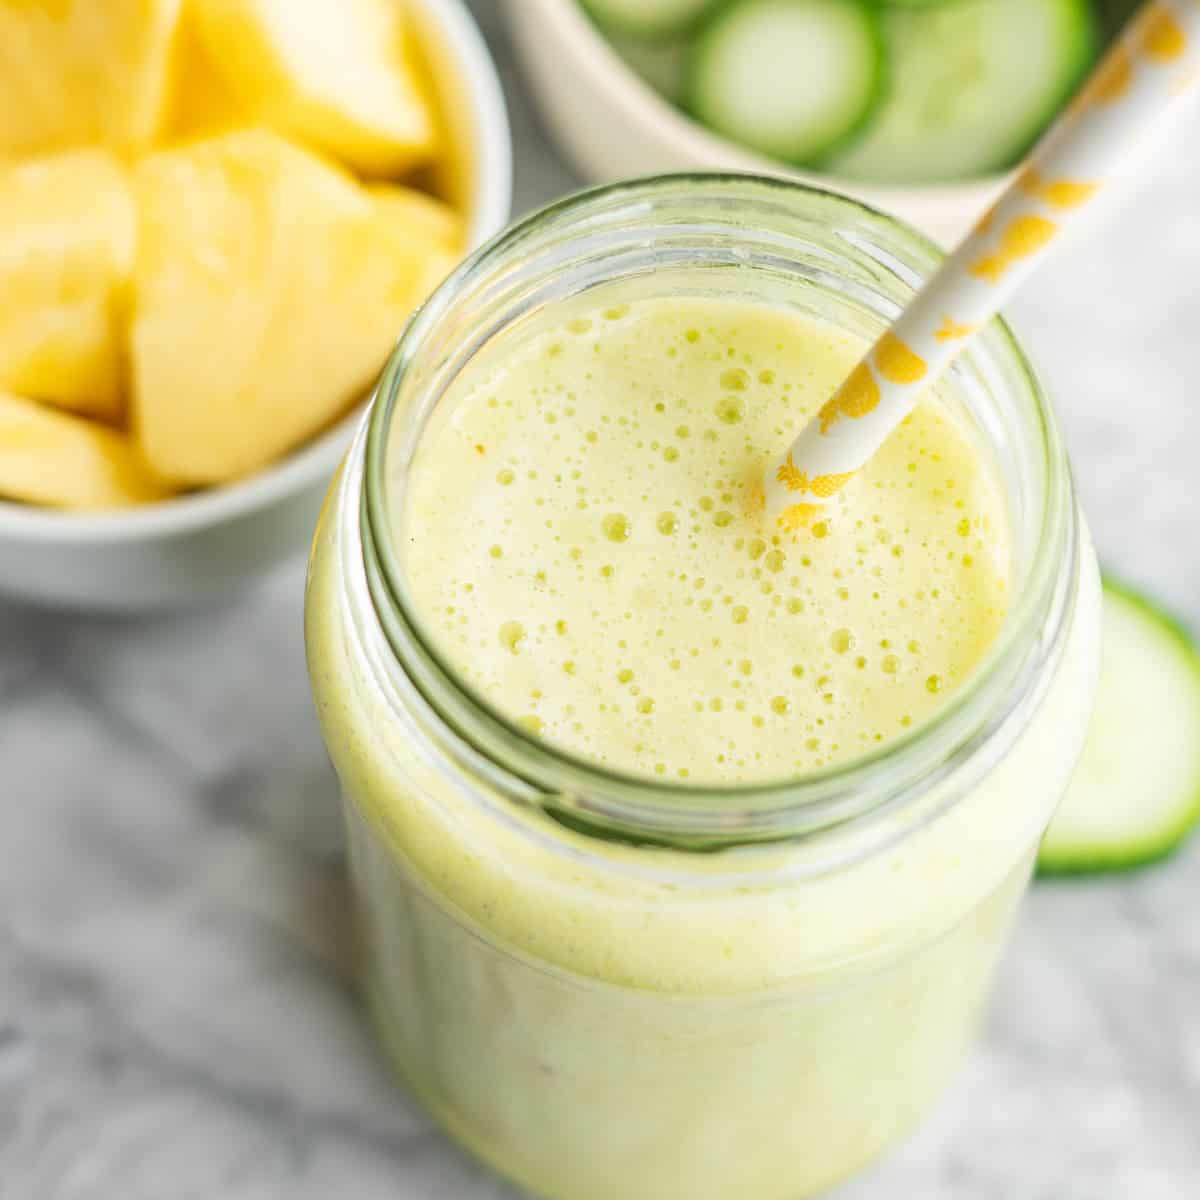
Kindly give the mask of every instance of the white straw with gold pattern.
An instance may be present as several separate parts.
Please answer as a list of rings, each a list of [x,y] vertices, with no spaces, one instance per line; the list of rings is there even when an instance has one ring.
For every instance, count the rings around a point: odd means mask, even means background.
[[[1160,122],[1200,74],[1200,0],[1155,0],[1140,12],[1030,156],[1023,172],[907,307],[783,455],[769,466],[764,482],[767,517],[793,533],[807,525],[870,458],[970,339],[997,311],[1049,251],[1050,246],[1118,172],[1137,140]]]

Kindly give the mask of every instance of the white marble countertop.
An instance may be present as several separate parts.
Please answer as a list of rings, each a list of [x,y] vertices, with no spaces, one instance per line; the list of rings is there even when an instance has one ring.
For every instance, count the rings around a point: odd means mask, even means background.
[[[339,858],[334,786],[310,708],[301,650],[302,565],[297,563],[251,595],[212,611],[140,622],[47,615],[0,605],[0,1200],[512,1200],[514,1193],[452,1148],[385,1072],[362,1020],[345,967],[347,899]],[[1200,1190],[1200,838],[1172,862],[1137,875],[1035,886],[1004,968],[985,1038],[933,1119],[880,1165],[838,1193],[839,1200],[1183,1200]],[[1014,315],[1057,395],[1095,535],[1108,566],[1149,587],[1200,626],[1200,404],[1200,163],[1186,152],[1160,157],[1135,206],[1115,208],[1048,268]],[[572,185],[531,114],[490,0],[474,2],[503,68],[517,137],[519,211]]]

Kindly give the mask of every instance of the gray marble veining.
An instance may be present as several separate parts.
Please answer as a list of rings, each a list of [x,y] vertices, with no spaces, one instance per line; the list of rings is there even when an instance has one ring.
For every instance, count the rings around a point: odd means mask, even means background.
[[[296,563],[249,596],[215,610],[138,622],[0,611],[0,1200],[513,1200],[514,1194],[451,1146],[382,1068],[354,998],[346,960],[347,898],[339,860],[334,788],[310,707],[301,651],[302,564]],[[839,1192],[840,1200],[916,1197],[935,1200],[1183,1200],[1200,1190],[1200,839],[1170,863],[1131,877],[1036,885],[1003,971],[985,1038],[931,1121],[883,1163]],[[1013,315],[1054,390],[1101,553],[1113,568],[1153,589],[1200,625],[1199,478],[1200,168],[1187,151],[1200,122],[1157,162],[1137,199],[1116,206],[1049,267]],[[475,0],[507,85],[518,145],[518,210],[565,190],[574,182],[547,144],[518,79],[491,0]]]

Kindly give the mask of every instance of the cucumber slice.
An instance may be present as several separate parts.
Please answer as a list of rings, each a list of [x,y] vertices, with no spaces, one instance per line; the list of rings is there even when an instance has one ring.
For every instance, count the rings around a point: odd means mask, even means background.
[[[1090,0],[958,0],[952,3],[885,8],[882,27],[890,57],[890,87],[874,121],[857,141],[824,164],[826,170],[847,178],[903,183],[939,182],[984,174],[1008,167],[1026,151],[1058,111],[1093,60],[1099,38]]]
[[[603,30],[635,40],[656,41],[679,37],[690,33],[721,0],[581,0],[582,6]]]
[[[761,153],[792,163],[812,161],[845,140],[870,116],[880,94],[883,69],[881,34],[875,7],[860,0],[732,0],[706,24],[694,43],[686,67],[686,103],[692,114],[715,131]]]
[[[1042,872],[1085,872],[1128,868],[1160,858],[1178,846],[1200,817],[1200,653],[1185,629],[1147,600],[1110,580],[1104,581],[1103,646],[1097,705],[1077,772],[1049,828],[1038,856]]]

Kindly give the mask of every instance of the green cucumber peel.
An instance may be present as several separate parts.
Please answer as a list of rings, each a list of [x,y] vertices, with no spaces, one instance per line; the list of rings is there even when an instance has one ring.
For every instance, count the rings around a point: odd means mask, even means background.
[[[1045,875],[1075,875],[1129,870],[1155,863],[1177,851],[1200,821],[1200,647],[1183,622],[1135,589],[1106,576],[1104,586],[1106,652],[1103,659],[1096,713],[1077,773],[1039,849],[1038,871]]]

